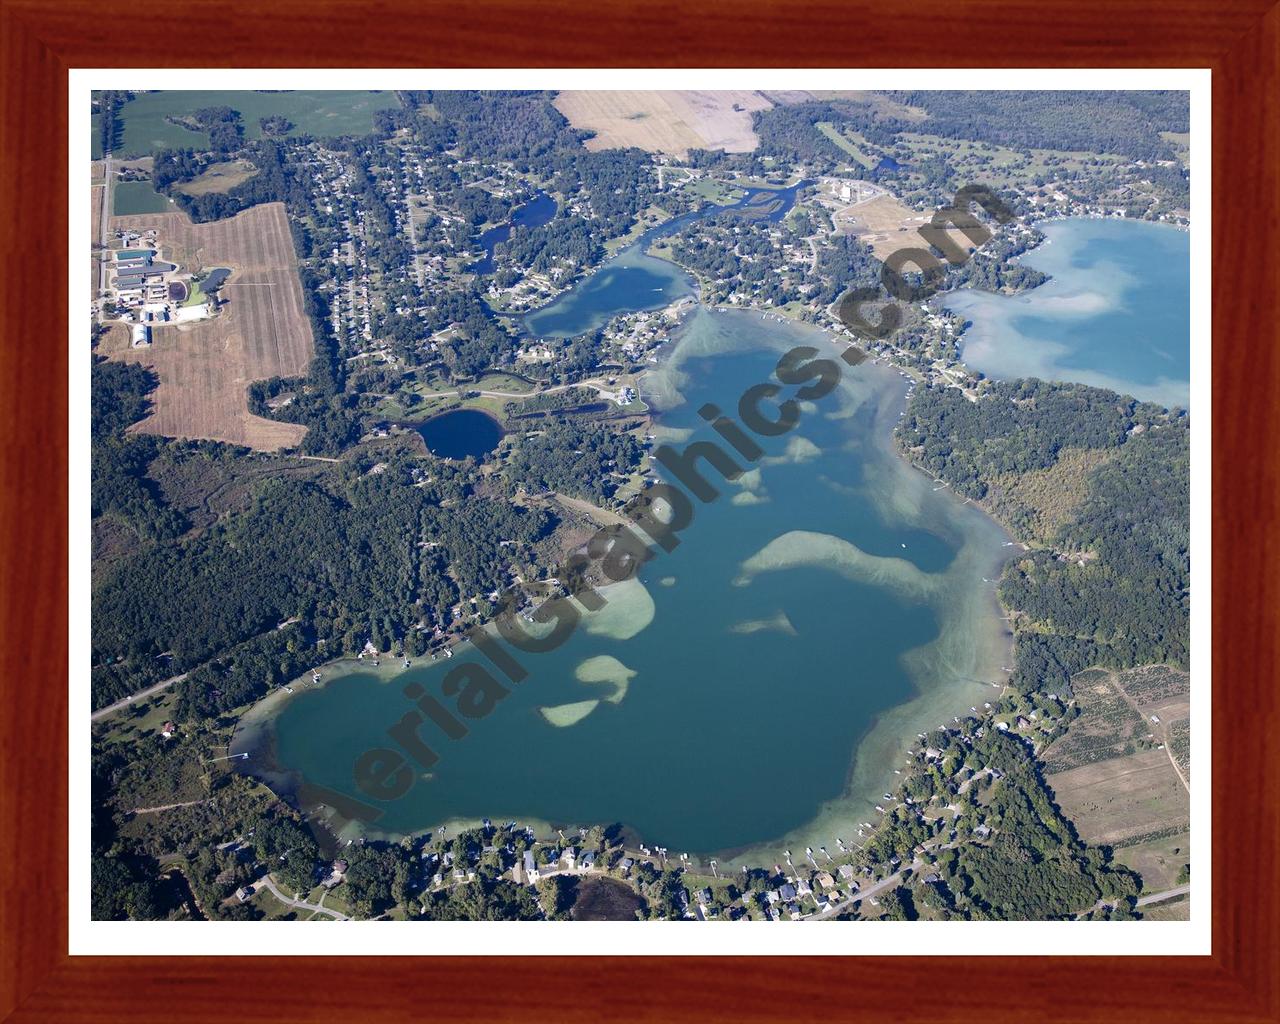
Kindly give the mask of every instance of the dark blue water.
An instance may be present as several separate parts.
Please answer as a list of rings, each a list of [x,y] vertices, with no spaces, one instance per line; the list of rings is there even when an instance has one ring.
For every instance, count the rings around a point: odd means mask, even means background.
[[[549,304],[527,314],[523,321],[528,333],[540,337],[573,337],[595,329],[621,313],[660,309],[685,296],[696,295],[696,280],[671,262],[646,255],[646,248],[657,239],[675,234],[688,225],[711,215],[726,213],[776,224],[791,210],[800,191],[813,183],[806,180],[784,189],[753,188],[740,201],[728,206],[708,205],[698,210],[682,215],[649,230],[636,242],[572,289]]]
[[[215,292],[230,275],[231,271],[226,268],[215,268],[210,270],[207,276],[201,283],[202,290],[206,293]]]
[[[479,459],[496,448],[504,433],[498,421],[484,412],[472,409],[460,409],[442,414],[426,421],[415,428],[432,454],[448,459],[462,459],[469,456]]]
[[[491,273],[494,268],[494,248],[509,238],[513,227],[539,227],[551,222],[558,209],[556,202],[549,196],[544,193],[538,193],[531,201],[515,211],[510,222],[485,231],[480,235],[479,244],[485,251],[485,256],[467,268],[469,272],[483,275]]]

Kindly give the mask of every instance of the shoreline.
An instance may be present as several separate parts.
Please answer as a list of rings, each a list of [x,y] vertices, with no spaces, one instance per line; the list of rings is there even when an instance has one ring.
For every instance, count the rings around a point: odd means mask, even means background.
[[[855,833],[858,821],[875,819],[874,794],[895,790],[893,770],[918,743],[917,733],[942,724],[1004,688],[995,669],[1010,657],[1012,638],[993,590],[985,602],[974,602],[972,579],[980,573],[995,579],[1009,552],[996,540],[1008,535],[984,510],[974,506],[971,521],[952,492],[943,500],[952,503],[947,533],[962,533],[957,553],[944,576],[960,575],[946,586],[959,592],[949,604],[958,619],[941,616],[937,638],[903,655],[913,692],[906,699],[875,714],[851,747],[846,771],[835,796],[819,802],[815,816],[782,836],[741,847],[690,853],[699,864],[714,857],[729,867],[732,861],[761,862],[779,860],[785,847],[831,843],[837,833]],[[318,814],[307,794],[307,784],[296,772],[280,768],[274,757],[274,721],[290,698],[315,687],[307,671],[289,694],[283,686],[253,705],[236,723],[231,751],[256,754],[254,770],[243,769],[333,835],[336,842],[357,836],[392,839],[426,835],[442,825],[450,829],[479,825],[481,817],[456,817],[408,832],[380,832],[375,825],[348,824],[336,832],[328,825],[334,814]],[[841,375],[844,400],[876,402],[872,440],[890,468],[893,497],[921,514],[926,502],[933,517],[949,518],[929,497],[934,480],[912,463],[895,443],[893,427],[907,391],[893,364],[868,364],[865,372]],[[321,664],[321,687],[353,670],[374,676],[384,685],[406,671],[399,658],[389,657],[376,669],[368,660],[347,656]],[[789,320],[768,309],[741,308],[736,312],[777,316],[784,330],[771,330],[767,336],[786,348],[791,334],[820,332],[833,346],[847,346],[848,338],[823,326]],[[667,360],[646,373],[646,377],[675,375],[685,352],[678,341]],[[698,304],[680,322],[682,332],[694,317],[715,315],[715,309]],[[516,815],[518,823],[554,832],[555,823]],[[921,686],[923,678],[946,676],[947,684]],[[639,841],[658,841],[637,833],[627,822],[619,823]],[[965,640],[973,640],[972,651],[964,652]],[[418,658],[410,668],[421,668],[424,663]],[[990,545],[976,538],[986,532]]]

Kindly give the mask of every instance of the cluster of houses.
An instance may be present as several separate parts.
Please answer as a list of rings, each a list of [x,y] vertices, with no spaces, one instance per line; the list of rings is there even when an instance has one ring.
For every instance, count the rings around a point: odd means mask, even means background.
[[[512,869],[513,880],[519,884],[533,884],[548,874],[561,872],[584,873],[594,870],[596,866],[596,853],[591,850],[578,850],[569,845],[563,851],[554,847],[548,851],[542,864],[538,864],[538,858],[533,849],[526,849],[521,860]]]
[[[151,344],[152,327],[163,324],[191,322],[206,319],[213,314],[209,303],[185,304],[190,293],[190,275],[179,272],[177,265],[158,260],[154,229],[144,233],[124,232],[119,235],[124,247],[115,251],[110,267],[112,275],[107,297],[114,309],[114,315],[106,318],[119,320],[132,325],[132,344],[137,347]]]

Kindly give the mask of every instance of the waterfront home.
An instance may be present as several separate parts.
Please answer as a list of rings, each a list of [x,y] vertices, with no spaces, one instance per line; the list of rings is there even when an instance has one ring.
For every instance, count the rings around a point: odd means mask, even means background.
[[[523,856],[523,866],[525,875],[530,883],[536,882],[539,877],[539,873],[534,853],[532,850],[525,850]]]

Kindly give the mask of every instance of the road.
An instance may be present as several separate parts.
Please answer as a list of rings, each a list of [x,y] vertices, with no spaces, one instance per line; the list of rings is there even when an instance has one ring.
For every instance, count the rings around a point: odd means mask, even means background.
[[[487,397],[521,399],[526,399],[562,391],[576,387],[592,388],[602,395],[611,398],[615,393],[608,390],[607,387],[597,381],[588,380],[580,382],[559,385],[532,392],[517,393],[466,388],[465,384],[461,386],[463,390],[472,390],[481,395]]]
[[[108,284],[108,269],[110,264],[108,258],[108,251],[110,247],[110,236],[109,232],[112,204],[112,196],[113,178],[112,159],[110,153],[104,153],[103,161],[105,178],[100,230],[100,238],[104,247],[99,259],[100,294],[105,294]]]
[[[123,709],[138,701],[146,699],[168,688],[174,684],[186,678],[187,673],[184,673],[163,681],[92,713],[91,720],[97,721]]]
[[[352,920],[348,916],[319,904],[315,904],[293,899],[284,895],[279,889],[269,875],[265,875],[254,884],[255,888],[259,886],[265,887],[278,901],[287,906],[297,909],[306,910],[327,915],[339,921],[347,921]]]
[[[134,808],[130,813],[137,815],[142,814],[156,813],[172,809],[199,805],[209,802],[210,797],[205,799],[141,808]]]
[[[1172,889],[1138,898],[1136,905],[1140,907],[1146,905],[1163,901],[1178,896],[1190,894],[1191,884],[1187,884]]]

